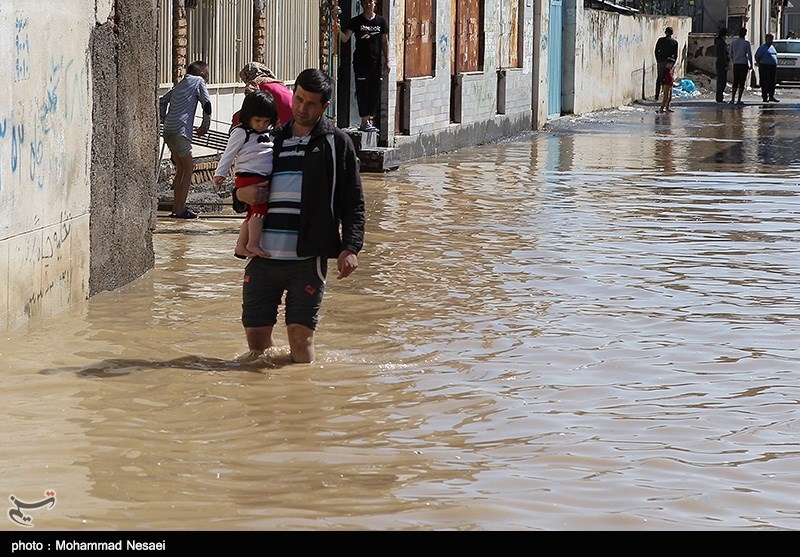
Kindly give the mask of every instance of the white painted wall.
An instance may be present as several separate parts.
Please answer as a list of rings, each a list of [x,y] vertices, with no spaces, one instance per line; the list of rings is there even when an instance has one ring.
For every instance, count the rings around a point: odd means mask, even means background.
[[[574,78],[574,100],[573,113],[579,114],[605,108],[628,104],[642,97],[643,83],[645,98],[653,98],[655,87],[656,63],[654,55],[655,41],[662,36],[667,25],[673,27],[675,37],[679,44],[679,58],[676,64],[676,76],[684,75],[686,66],[688,37],[691,30],[691,19],[687,17],[629,16],[597,10],[587,9],[578,4],[575,37]]]
[[[99,23],[105,23],[111,8],[111,0],[77,0],[44,3],[39,0],[0,0],[0,51],[4,54],[0,69],[0,330],[15,328],[32,317],[54,315],[71,303],[89,298],[89,216],[90,188],[89,179],[92,130],[92,107],[89,44],[90,34],[96,23],[96,13],[101,14]]]

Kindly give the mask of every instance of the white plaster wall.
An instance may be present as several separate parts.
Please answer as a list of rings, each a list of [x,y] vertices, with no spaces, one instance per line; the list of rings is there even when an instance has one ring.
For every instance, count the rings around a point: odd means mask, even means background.
[[[68,304],[88,298],[89,254],[90,151],[92,132],[89,37],[100,13],[100,22],[105,22],[110,12],[111,0],[66,0],[44,3],[39,0],[0,0],[0,52],[5,54],[0,65],[0,330],[15,328],[35,316],[56,314]]]
[[[691,30],[691,19],[687,17],[628,16],[585,8],[581,4],[577,8],[577,20],[575,42],[574,114],[579,114],[606,108],[628,104],[642,97],[642,92],[648,99],[654,96],[656,64],[654,55],[655,41],[664,35],[665,26],[672,26],[679,45],[679,59],[676,66],[676,77],[685,75],[688,37]]]

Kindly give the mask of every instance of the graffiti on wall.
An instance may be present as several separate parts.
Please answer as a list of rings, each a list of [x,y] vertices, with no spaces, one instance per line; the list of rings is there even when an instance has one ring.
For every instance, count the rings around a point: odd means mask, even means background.
[[[69,163],[69,145],[65,145],[64,137],[71,124],[86,126],[87,69],[73,61],[52,60],[39,95],[21,95],[12,99],[22,98],[22,102],[17,102],[9,107],[0,106],[0,191],[12,184],[19,186],[33,185],[42,190],[48,183],[61,186],[65,165]],[[17,63],[16,75],[29,74],[27,58],[20,56]],[[7,176],[4,168],[11,172]],[[83,154],[75,154],[81,158]]]
[[[14,43],[15,51],[15,81],[23,81],[28,79],[30,71],[28,61],[30,50],[30,41],[28,33],[28,27],[29,21],[27,17],[15,16],[15,39]]]

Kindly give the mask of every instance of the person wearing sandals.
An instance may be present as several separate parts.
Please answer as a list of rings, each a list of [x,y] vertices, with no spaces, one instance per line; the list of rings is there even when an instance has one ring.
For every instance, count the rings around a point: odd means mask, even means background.
[[[351,18],[341,33],[341,41],[347,43],[354,34],[356,38],[356,44],[353,56],[353,71],[355,78],[355,93],[361,120],[360,131],[376,132],[380,130],[374,125],[374,119],[379,103],[383,76],[389,73],[389,64],[388,25],[385,19],[375,13],[376,0],[361,0],[362,13]]]
[[[195,61],[188,66],[184,78],[176,85],[159,99],[159,108],[160,120],[163,125],[163,136],[165,144],[170,150],[172,160],[176,168],[176,172],[173,182],[174,196],[171,217],[183,219],[196,219],[198,214],[187,208],[186,204],[194,168],[191,143],[194,119],[198,103],[201,105],[203,113],[201,125],[193,131],[198,138],[204,136],[210,127],[211,109],[211,99],[206,84],[208,77],[208,65],[202,61]]]

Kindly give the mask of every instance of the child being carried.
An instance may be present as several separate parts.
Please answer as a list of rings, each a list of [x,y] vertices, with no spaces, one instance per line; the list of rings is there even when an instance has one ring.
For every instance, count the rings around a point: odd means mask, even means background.
[[[240,124],[232,129],[226,148],[217,166],[213,180],[216,186],[221,185],[229,174],[231,166],[235,164],[235,189],[267,181],[272,172],[274,143],[271,133],[278,120],[276,104],[273,98],[269,93],[258,91],[248,94],[244,99],[240,113]],[[244,259],[250,257],[270,257],[260,246],[260,240],[267,209],[267,203],[249,206],[244,222],[241,226],[235,250],[235,256]]]

